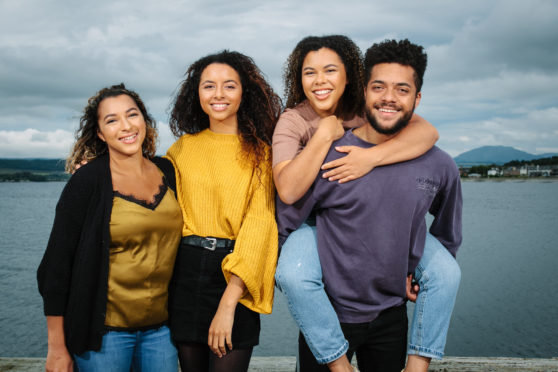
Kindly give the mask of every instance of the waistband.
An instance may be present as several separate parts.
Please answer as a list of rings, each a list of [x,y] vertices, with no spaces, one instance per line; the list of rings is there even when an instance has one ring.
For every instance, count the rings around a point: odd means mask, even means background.
[[[182,237],[181,244],[185,244],[195,246],[206,249],[211,251],[220,250],[233,250],[235,243],[235,241],[230,239],[210,237],[202,237],[195,235],[189,235],[191,236]]]

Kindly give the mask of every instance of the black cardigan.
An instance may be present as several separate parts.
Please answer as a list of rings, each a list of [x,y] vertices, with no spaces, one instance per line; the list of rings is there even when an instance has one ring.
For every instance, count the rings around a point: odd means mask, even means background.
[[[113,199],[113,190],[108,155],[104,155],[81,167],[70,179],[64,189],[58,202],[53,226],[46,250],[37,272],[39,292],[43,298],[45,315],[64,316],[64,329],[67,347],[70,353],[79,354],[89,350],[99,351],[105,329],[104,325],[107,297],[110,236],[110,221]],[[170,188],[176,190],[175,174],[171,161],[157,157],[152,160],[162,171]]]

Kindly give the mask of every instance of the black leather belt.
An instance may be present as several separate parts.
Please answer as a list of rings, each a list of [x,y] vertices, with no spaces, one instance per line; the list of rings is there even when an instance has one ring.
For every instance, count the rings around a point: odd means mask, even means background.
[[[199,247],[213,251],[219,249],[223,249],[232,250],[234,247],[235,241],[229,239],[209,237],[202,237],[195,235],[192,235],[181,238],[181,244],[185,244]]]

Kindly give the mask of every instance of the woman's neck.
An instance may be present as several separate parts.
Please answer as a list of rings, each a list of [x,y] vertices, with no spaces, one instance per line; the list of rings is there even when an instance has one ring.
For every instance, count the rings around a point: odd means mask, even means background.
[[[238,123],[236,117],[235,118],[231,118],[224,121],[210,120],[209,128],[212,132],[222,134],[238,134]]]
[[[153,202],[155,195],[159,192],[162,182],[162,176],[157,167],[151,161],[144,157],[139,152],[138,156],[115,156],[111,156],[110,161],[110,166],[113,189],[125,195],[131,195],[140,200],[144,200],[148,202]]]
[[[111,173],[115,174],[128,175],[140,175],[144,173],[147,164],[146,163],[147,159],[140,153],[130,156],[119,154],[111,154],[109,151],[110,161],[110,165]]]

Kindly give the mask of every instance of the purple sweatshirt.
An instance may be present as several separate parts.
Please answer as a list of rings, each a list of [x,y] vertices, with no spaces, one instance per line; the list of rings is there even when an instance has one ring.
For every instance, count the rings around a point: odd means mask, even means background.
[[[371,172],[358,179],[341,184],[323,179],[321,172],[310,189],[302,199],[292,206],[286,205],[277,198],[277,219],[281,245],[289,234],[300,226],[314,210],[316,210],[318,250],[323,273],[324,285],[341,322],[346,323],[357,323],[373,321],[383,310],[405,303],[406,276],[414,271],[423,253],[426,231],[425,215],[428,211],[435,217],[429,231],[455,256],[462,239],[461,221],[462,201],[459,173],[453,158],[435,146],[419,158],[401,163],[376,168]],[[355,137],[352,131],[347,131],[342,138],[334,142],[326,157],[325,163],[346,155],[336,151],[333,147],[351,145],[368,148],[374,145]]]

